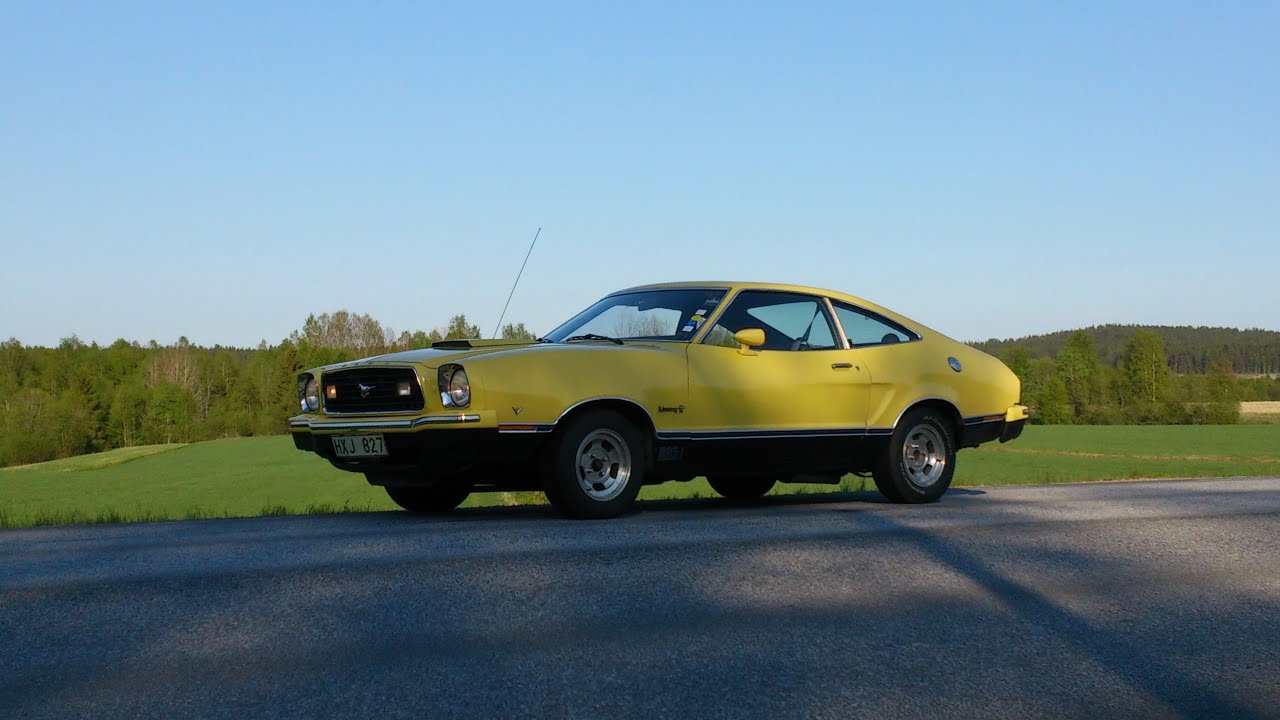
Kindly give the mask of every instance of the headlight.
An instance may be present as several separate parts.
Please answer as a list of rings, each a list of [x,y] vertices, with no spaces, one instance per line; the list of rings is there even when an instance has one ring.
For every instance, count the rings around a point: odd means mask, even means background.
[[[313,377],[306,382],[302,402],[303,410],[314,412],[320,408],[320,400],[317,383]]]
[[[471,397],[469,379],[464,369],[459,366],[445,366],[440,369],[439,385],[441,392],[442,403],[447,407],[468,407]]]

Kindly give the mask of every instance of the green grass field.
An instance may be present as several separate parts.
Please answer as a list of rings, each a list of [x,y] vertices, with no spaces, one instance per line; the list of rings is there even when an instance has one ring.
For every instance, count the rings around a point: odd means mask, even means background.
[[[340,512],[396,509],[381,490],[367,485],[361,476],[336,470],[315,456],[295,450],[288,436],[221,440],[193,444],[130,448],[41,464],[0,470],[0,527],[83,523]],[[957,462],[956,486],[1070,482],[1137,478],[1280,475],[1280,424],[1210,427],[1178,426],[1156,427],[1032,426],[1014,443],[961,451]],[[704,480],[645,487],[641,500],[716,496]],[[848,476],[841,485],[779,485],[773,493],[826,493],[873,488],[869,480]],[[468,498],[467,506],[509,504],[542,500],[538,493],[481,493]]]

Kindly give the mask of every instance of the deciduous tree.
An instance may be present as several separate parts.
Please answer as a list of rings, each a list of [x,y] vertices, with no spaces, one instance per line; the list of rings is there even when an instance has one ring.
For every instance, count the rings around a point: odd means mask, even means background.
[[[536,335],[525,327],[524,322],[513,324],[509,323],[502,327],[501,338],[513,340],[530,341],[536,340]]]
[[[1029,355],[1025,347],[1018,343],[1007,348],[1002,356],[1002,360],[1019,379],[1021,383],[1021,397],[1027,399],[1038,397],[1041,385],[1036,374]]]
[[[1100,398],[1100,363],[1089,333],[1078,331],[1072,334],[1057,359],[1057,374],[1065,388],[1074,416],[1083,417],[1087,415],[1090,406]]]
[[[1074,413],[1066,386],[1060,376],[1056,372],[1043,386],[1039,395],[1033,416],[1033,420],[1040,424],[1072,424],[1074,420]]]
[[[1158,333],[1139,329],[1132,336],[1119,362],[1121,398],[1124,405],[1157,405],[1163,403],[1169,396],[1170,373],[1162,339]]]
[[[476,325],[468,324],[465,314],[460,314],[451,318],[444,335],[444,340],[463,339],[476,339],[481,337],[480,328]]]

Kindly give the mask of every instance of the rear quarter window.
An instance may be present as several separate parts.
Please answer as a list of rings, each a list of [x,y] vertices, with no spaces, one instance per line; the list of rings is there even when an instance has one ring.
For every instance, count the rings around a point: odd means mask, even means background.
[[[909,342],[919,339],[919,336],[903,327],[886,319],[863,310],[839,303],[833,303],[839,320],[850,347],[859,347],[894,344]]]

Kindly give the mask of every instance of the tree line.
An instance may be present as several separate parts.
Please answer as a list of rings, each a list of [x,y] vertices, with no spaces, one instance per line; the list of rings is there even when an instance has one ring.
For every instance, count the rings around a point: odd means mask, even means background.
[[[369,316],[341,311],[308,316],[300,329],[274,346],[263,342],[255,349],[195,346],[183,338],[170,346],[119,340],[105,347],[67,337],[54,348],[28,347],[13,339],[0,343],[0,466],[31,463],[127,446],[282,433],[288,417],[297,413],[296,374],[303,369],[388,352],[427,346],[437,340],[480,337],[480,329],[458,314],[442,329],[396,333]],[[1112,363],[1100,353],[1089,330],[1072,333],[1053,356],[1037,356],[1021,343],[1006,344],[1000,356],[1023,379],[1023,400],[1032,406],[1036,423],[1226,423],[1238,420],[1238,400],[1280,400],[1280,378],[1239,378],[1228,354],[1209,360],[1205,373],[1178,374],[1159,331],[1136,329]],[[500,337],[527,341],[536,337],[521,322],[503,326]]]
[[[1078,331],[1065,331],[1016,339],[992,339],[971,344],[986,352],[1000,357],[1010,346],[1021,345],[1033,359],[1053,358],[1063,351],[1076,333],[1082,332],[1089,336],[1100,359],[1105,365],[1114,366],[1119,363],[1133,334],[1140,330],[1157,334],[1162,339],[1170,369],[1178,375],[1210,373],[1213,361],[1226,357],[1237,374],[1271,375],[1280,374],[1280,332],[1269,330],[1179,326],[1151,326],[1111,324],[1086,328]]]
[[[122,447],[159,443],[187,442],[228,437],[281,434],[289,416],[297,413],[296,375],[303,369],[382,353],[428,346],[437,340],[481,337],[479,328],[457,314],[444,329],[395,333],[367,315],[340,312],[308,316],[300,329],[276,345],[261,344],[255,349],[195,346],[184,337],[172,345],[145,344],[119,340],[105,347],[68,337],[53,348],[27,347],[14,338],[0,343],[0,466],[25,464]],[[535,337],[521,322],[504,325],[501,337],[531,341]]]
[[[1206,373],[1176,373],[1161,333],[1153,329],[1134,329],[1113,362],[1107,362],[1094,343],[1095,334],[1085,329],[1071,333],[1053,357],[1035,357],[1023,343],[1006,344],[1000,357],[1022,380],[1023,401],[1031,406],[1033,422],[1044,424],[1229,424],[1240,421],[1239,401],[1280,399],[1280,379],[1270,377],[1240,378],[1229,354],[1223,353],[1207,361]]]

